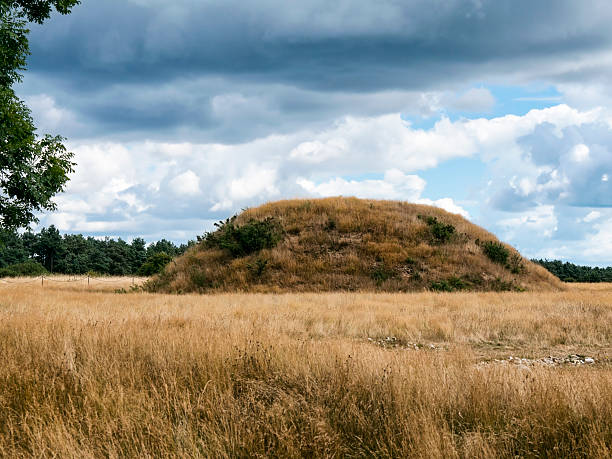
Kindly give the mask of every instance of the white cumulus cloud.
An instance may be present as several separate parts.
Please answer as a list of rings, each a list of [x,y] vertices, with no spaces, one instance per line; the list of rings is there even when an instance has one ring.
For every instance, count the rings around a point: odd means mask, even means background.
[[[398,170],[389,170],[385,174],[383,179],[348,180],[341,177],[337,177],[328,181],[316,184],[312,181],[302,178],[297,179],[297,184],[313,195],[325,197],[330,196],[352,196],[361,198],[392,199],[414,201],[419,198],[426,184],[424,180],[415,175],[407,175]]]
[[[131,228],[136,231],[154,221],[163,237],[162,228],[197,225],[196,221],[210,221],[238,212],[241,208],[276,199],[304,196],[351,196],[380,199],[395,199],[434,205],[467,217],[474,215],[479,223],[503,236],[506,240],[526,245],[537,234],[550,241],[571,231],[586,240],[593,241],[593,232],[607,217],[572,213],[574,208],[608,208],[612,194],[608,178],[612,171],[612,156],[606,145],[612,145],[612,132],[601,110],[579,111],[564,104],[545,109],[533,110],[522,116],[510,115],[489,119],[440,119],[429,129],[415,128],[398,113],[369,117],[342,117],[326,127],[264,137],[240,144],[173,143],[150,140],[123,144],[110,142],[86,141],[71,146],[76,153],[77,167],[65,193],[59,196],[61,216],[43,218],[43,224],[55,221],[67,230],[83,231],[87,228]],[[468,206],[451,194],[432,199],[426,182],[418,173],[455,158],[474,158],[484,163],[489,186],[477,192]]]
[[[170,187],[175,194],[180,195],[195,195],[200,193],[200,179],[196,173],[191,170],[189,170],[173,178],[170,182]]]

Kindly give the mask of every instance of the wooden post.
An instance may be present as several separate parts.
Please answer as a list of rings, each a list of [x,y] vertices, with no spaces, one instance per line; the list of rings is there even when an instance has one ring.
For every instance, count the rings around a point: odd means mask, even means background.
[[[41,278],[41,286],[44,287],[44,275],[42,275]]]

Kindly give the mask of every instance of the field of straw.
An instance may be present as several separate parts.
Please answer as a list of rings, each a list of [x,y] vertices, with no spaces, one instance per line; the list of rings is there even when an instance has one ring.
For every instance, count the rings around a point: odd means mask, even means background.
[[[33,283],[0,283],[0,457],[313,457],[611,457],[612,447],[612,285],[581,286],[554,293],[270,294],[168,295],[131,292],[131,285],[141,281],[127,278],[87,285],[85,281]]]

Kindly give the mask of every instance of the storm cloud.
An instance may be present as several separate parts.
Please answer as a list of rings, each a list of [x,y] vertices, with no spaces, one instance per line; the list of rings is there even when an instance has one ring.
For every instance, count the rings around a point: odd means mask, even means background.
[[[567,0],[551,2],[449,0],[387,1],[308,1],[289,4],[279,1],[236,2],[106,0],[102,2],[87,0],[68,17],[56,16],[44,26],[32,26],[31,86],[44,87],[54,99],[74,108],[78,117],[100,125],[104,132],[93,129],[92,134],[133,131],[139,136],[150,130],[193,132],[200,140],[241,141],[272,132],[272,125],[290,128],[322,118],[330,119],[346,114],[374,115],[398,109],[416,112],[422,109],[414,92],[458,90],[478,81],[514,84],[536,78],[567,82],[598,78],[606,69],[593,69],[594,62],[601,66],[601,54],[609,52],[612,35],[609,26],[612,10],[604,0],[584,3]],[[249,112],[256,126],[230,133],[224,119],[232,110]],[[393,108],[368,100],[367,94],[389,92],[398,96]]]

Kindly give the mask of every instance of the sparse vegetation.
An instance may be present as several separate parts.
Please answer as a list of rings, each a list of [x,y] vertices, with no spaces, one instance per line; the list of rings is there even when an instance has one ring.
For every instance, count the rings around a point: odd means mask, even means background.
[[[512,253],[510,256],[506,267],[514,274],[522,274],[525,270],[525,266],[523,262],[523,258],[517,253]]]
[[[436,281],[431,282],[430,287],[433,291],[451,292],[469,289],[471,287],[471,283],[463,279],[453,276],[449,278],[444,280]]]
[[[498,277],[491,284],[493,290],[498,291],[515,291],[519,292],[526,290],[524,288],[516,285],[511,281],[506,281]]]
[[[371,275],[373,279],[379,287],[382,283],[394,277],[395,277],[396,273],[391,269],[390,269],[383,264],[378,264],[373,270]]]
[[[254,262],[247,265],[248,268],[253,275],[258,278],[262,276],[268,263],[268,260],[266,259],[261,258],[257,258]]]
[[[500,242],[496,241],[487,241],[483,242],[477,241],[481,246],[483,251],[488,258],[495,263],[502,265],[513,274],[521,274],[526,271],[526,267],[522,257],[519,253],[513,252]]]
[[[325,226],[325,230],[330,231],[332,231],[336,229],[336,223],[335,219],[331,218],[329,218]]]
[[[415,291],[442,288],[462,289],[485,291],[511,285],[519,289],[560,289],[562,284],[544,269],[527,261],[513,269],[507,268],[510,256],[503,265],[492,263],[477,245],[476,240],[495,241],[494,236],[462,218],[433,207],[390,201],[363,200],[352,198],[321,199],[281,201],[249,209],[239,215],[218,224],[216,231],[206,235],[201,243],[193,247],[147,284],[148,291],[181,292],[242,291],[268,292],[315,291]],[[450,278],[462,279],[466,286],[447,284]],[[258,268],[258,259],[267,261]]]
[[[485,241],[482,245],[483,250],[486,256],[492,261],[501,265],[506,265],[510,256],[509,250],[501,243],[497,241]]]
[[[449,242],[455,233],[455,227],[451,224],[445,224],[439,221],[438,221],[437,217],[419,215],[419,218],[423,220],[430,227],[434,242],[438,244],[441,244]]]
[[[173,296],[130,293],[131,277],[103,286],[127,293],[87,291],[87,285],[63,283],[13,285],[0,282],[0,457],[456,457],[460,458],[567,457],[609,458],[612,448],[612,285],[574,285],[566,291],[541,293],[367,294],[348,293],[265,295],[234,294]]]
[[[274,247],[281,241],[284,232],[279,222],[274,217],[268,217],[262,220],[251,219],[240,226],[236,224],[236,216],[215,224],[217,230],[213,232],[207,233],[204,239],[204,244],[208,247],[228,250],[233,257],[239,257],[246,256],[264,249],[269,249]]]

